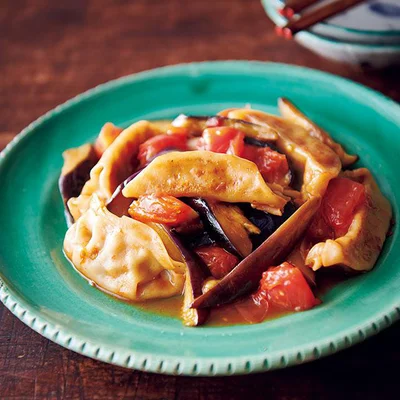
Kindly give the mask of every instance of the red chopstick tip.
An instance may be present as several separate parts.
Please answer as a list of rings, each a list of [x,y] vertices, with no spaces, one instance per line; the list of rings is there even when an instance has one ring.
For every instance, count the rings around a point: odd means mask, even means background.
[[[279,36],[283,37],[287,39],[291,39],[293,36],[293,34],[290,28],[286,27],[276,26],[275,29],[276,34]]]
[[[283,16],[289,19],[291,19],[294,15],[295,14],[292,8],[284,6],[282,9],[278,10],[279,13]]]
[[[293,37],[293,33],[290,28],[286,27],[282,29],[282,33],[285,38],[288,39],[292,39]]]
[[[291,8],[287,8],[286,11],[286,15],[288,18],[292,18],[295,14],[294,10]]]
[[[279,26],[275,26],[275,33],[279,36],[283,36],[283,27]]]

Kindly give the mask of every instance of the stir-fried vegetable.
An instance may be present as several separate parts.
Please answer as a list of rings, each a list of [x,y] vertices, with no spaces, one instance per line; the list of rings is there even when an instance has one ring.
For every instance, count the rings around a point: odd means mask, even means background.
[[[342,170],[358,158],[349,154],[323,130],[286,99],[280,99],[279,105],[283,118],[249,108],[227,109],[212,117],[190,117],[182,115],[172,121],[140,121],[123,130],[110,123],[104,125],[94,144],[89,144],[64,152],[64,165],[59,182],[61,193],[73,225],[67,234],[64,245],[65,252],[77,269],[104,289],[133,301],[183,295],[182,320],[188,327],[204,324],[211,310],[211,323],[216,314],[228,310],[223,319],[233,322],[232,311],[251,323],[284,313],[310,309],[319,303],[311,288],[319,290],[319,268],[333,266],[364,272],[372,268],[384,243],[391,216],[391,207],[380,191],[370,172],[363,168],[350,171]]]
[[[188,222],[198,218],[198,214],[190,207],[175,197],[166,195],[160,196],[154,195],[140,196],[138,199],[132,202],[129,208],[129,214],[135,219],[144,222],[153,222],[165,224],[171,226],[175,226],[179,224]]]
[[[271,265],[275,265],[283,261],[295,244],[304,233],[320,205],[320,198],[314,197],[309,200],[303,205],[283,224],[259,247],[241,262],[213,288],[195,300],[193,303],[193,308],[202,308],[213,307],[230,302],[247,293],[257,288],[259,282],[263,272]]]
[[[205,247],[200,247],[195,250],[196,254],[202,259],[209,269],[213,277],[217,279],[221,279],[225,276],[238,264],[239,260],[237,257],[223,249],[222,247],[214,246],[203,246]]]
[[[264,272],[260,284],[258,295],[264,297],[264,299],[275,306],[288,311],[298,311],[310,309],[315,306],[318,302],[315,297],[306,280],[300,270],[293,265],[287,262],[285,262],[277,267],[273,267]]]
[[[186,134],[184,133],[167,134],[163,135],[159,135],[151,138],[139,146],[139,151],[138,158],[141,166],[143,167],[151,161],[164,150],[180,150],[182,151],[187,150],[186,138]]]
[[[329,184],[321,205],[321,209],[309,229],[309,235],[315,240],[320,240],[333,239],[342,236],[347,232],[352,221],[356,210],[365,200],[365,190],[363,185],[350,179],[340,177],[332,180]]]

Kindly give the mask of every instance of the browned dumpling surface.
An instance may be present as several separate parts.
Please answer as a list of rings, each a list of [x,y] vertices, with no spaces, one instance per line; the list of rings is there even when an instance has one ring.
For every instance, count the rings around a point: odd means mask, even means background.
[[[338,155],[342,163],[343,167],[347,167],[357,161],[358,157],[355,155],[351,155],[346,152],[342,146],[342,145],[334,141],[330,135],[301,112],[295,105],[285,98],[280,98],[278,103],[280,112],[284,118],[304,128],[308,132],[310,136],[315,137],[328,146]]]
[[[92,168],[89,179],[84,186],[80,195],[76,198],[71,198],[68,202],[68,207],[75,221],[88,209],[91,197],[95,192],[101,201],[107,201],[112,195],[117,186],[131,174],[136,166],[131,161],[136,159],[139,147],[139,145],[150,137],[158,133],[158,128],[154,126],[148,121],[140,121],[130,126],[122,132],[106,150],[96,165]]]
[[[287,156],[297,173],[302,176],[301,189],[304,197],[319,195],[323,195],[328,185],[330,180],[338,175],[341,169],[341,163],[339,157],[332,149],[317,138],[313,137],[304,128],[285,119],[261,111],[246,109],[234,109],[221,113],[230,118],[242,119],[249,122],[268,126],[276,130],[278,137],[276,144],[279,150]]]
[[[170,297],[182,293],[185,274],[185,267],[183,263],[173,260],[169,255],[159,235],[150,227],[145,224],[125,216],[120,218],[109,212],[101,203],[95,193],[87,211],[68,229],[64,242],[64,250],[67,257],[82,274],[102,289],[125,299],[136,301],[157,298]]]
[[[280,215],[287,199],[281,195],[274,193],[264,180],[256,165],[252,162],[236,156],[205,151],[187,151],[185,152],[172,152],[159,156],[146,167],[139,175],[129,182],[123,191],[124,196],[135,198],[143,195],[154,194],[165,194],[177,197],[201,197],[231,203],[246,202],[251,203],[257,208],[261,208],[275,215]]]

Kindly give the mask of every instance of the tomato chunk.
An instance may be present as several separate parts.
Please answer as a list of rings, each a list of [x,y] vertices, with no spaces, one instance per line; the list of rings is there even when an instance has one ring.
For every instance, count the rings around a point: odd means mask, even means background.
[[[247,159],[255,163],[266,182],[271,183],[276,183],[286,187],[290,182],[290,172],[288,163],[285,155],[277,152],[268,147],[259,147],[251,145],[245,145],[243,150],[242,157]]]
[[[175,197],[167,195],[164,196],[149,195],[145,196],[141,196],[131,204],[128,211],[132,218],[142,222],[154,222],[174,226],[198,218],[198,214],[190,207]]]
[[[181,133],[176,133],[170,134],[166,134],[158,135],[149,139],[140,145],[139,148],[138,158],[140,162],[140,166],[144,166],[149,162],[162,151],[168,149],[172,149],[184,151],[187,150],[187,143],[186,145],[187,138],[185,132]]]
[[[94,146],[96,153],[100,158],[103,153],[109,147],[122,131],[123,129],[116,126],[108,121],[102,128],[95,142]]]
[[[339,177],[331,180],[329,184],[326,192],[323,198],[320,210],[318,214],[314,219],[309,229],[310,236],[315,239],[333,239],[342,236],[346,234],[353,220],[355,214],[360,205],[364,203],[366,199],[365,189],[363,185],[359,183],[346,178]]]
[[[270,304],[283,310],[292,311],[298,311],[310,309],[320,302],[315,297],[301,271],[293,265],[287,262],[285,262],[277,267],[273,267],[263,273],[260,285],[259,295],[265,298]]]
[[[172,126],[168,128],[166,134],[169,135],[177,135],[188,136],[189,132],[187,128],[183,127],[178,127]]]
[[[214,278],[220,279],[227,275],[239,262],[238,258],[224,249],[220,247],[216,246],[203,246],[196,249],[195,251],[208,267],[210,271]]]
[[[211,151],[219,153],[225,153],[240,156],[243,151],[244,145],[244,133],[236,129],[228,127],[213,127],[204,129],[202,139],[203,137],[202,148],[205,150]]]

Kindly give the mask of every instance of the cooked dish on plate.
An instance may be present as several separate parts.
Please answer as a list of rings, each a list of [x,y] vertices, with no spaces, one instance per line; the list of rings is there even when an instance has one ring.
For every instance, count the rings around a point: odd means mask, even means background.
[[[366,272],[372,269],[380,253],[388,231],[392,214],[391,207],[368,169],[352,167],[359,157],[349,153],[326,132],[307,117],[287,99],[279,99],[280,117],[248,108],[223,110],[216,116],[179,116],[173,121],[140,121],[124,129],[106,122],[94,143],[65,151],[59,185],[70,226],[64,240],[64,254],[79,272],[100,289],[121,299],[164,309],[167,299],[173,299],[169,304],[179,308],[183,324],[196,327],[219,316],[222,323],[243,322],[254,323],[289,312],[304,311],[320,304],[317,295],[321,277],[328,268],[350,274]]]

